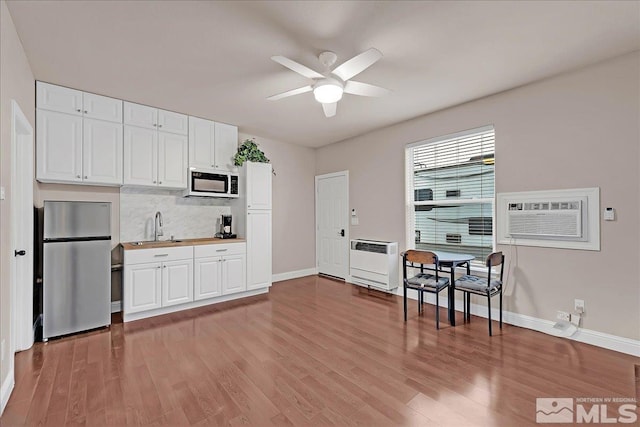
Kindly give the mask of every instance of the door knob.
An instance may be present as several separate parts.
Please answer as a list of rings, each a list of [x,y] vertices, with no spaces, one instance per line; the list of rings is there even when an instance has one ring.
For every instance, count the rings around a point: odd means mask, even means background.
[[[342,229],[339,234],[343,237],[345,236],[345,231],[346,230]]]
[[[26,255],[26,251],[24,250],[15,250],[14,252],[14,256],[24,256]]]

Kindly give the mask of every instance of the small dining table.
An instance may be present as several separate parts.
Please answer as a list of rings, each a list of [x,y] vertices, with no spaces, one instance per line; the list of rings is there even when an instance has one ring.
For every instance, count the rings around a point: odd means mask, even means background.
[[[433,251],[438,257],[438,262],[440,267],[450,268],[450,287],[448,291],[448,317],[451,326],[455,326],[455,271],[457,267],[461,267],[466,265],[466,274],[470,274],[470,263],[476,256],[469,254],[456,253],[440,251]]]

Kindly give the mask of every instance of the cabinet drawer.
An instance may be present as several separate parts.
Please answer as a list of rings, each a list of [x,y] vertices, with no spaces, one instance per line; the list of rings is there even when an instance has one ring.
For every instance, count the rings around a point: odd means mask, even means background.
[[[195,258],[221,256],[239,254],[246,254],[246,243],[242,242],[243,243],[226,243],[206,245],[200,245],[194,247],[194,254]]]
[[[128,250],[124,252],[124,264],[134,264],[171,261],[177,260],[192,259],[193,257],[193,249],[192,245],[187,247],[174,247],[164,248],[142,249]]]

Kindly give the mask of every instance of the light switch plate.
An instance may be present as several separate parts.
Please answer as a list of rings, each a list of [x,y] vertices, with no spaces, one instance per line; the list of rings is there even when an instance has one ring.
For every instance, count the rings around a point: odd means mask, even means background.
[[[0,200],[5,200],[5,189],[4,187],[0,187]]]
[[[605,222],[606,221],[614,221],[615,219],[615,209],[611,207],[606,207],[604,210],[604,214],[603,214]]]

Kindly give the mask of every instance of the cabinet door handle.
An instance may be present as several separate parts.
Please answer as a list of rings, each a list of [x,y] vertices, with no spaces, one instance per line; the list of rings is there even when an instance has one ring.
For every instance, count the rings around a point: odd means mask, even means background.
[[[156,184],[156,181],[154,179],[153,183]]]
[[[154,255],[154,257],[165,257],[169,255],[170,254],[158,254]]]
[[[159,181],[158,184],[162,184],[162,181]]]
[[[157,266],[156,269],[161,269],[161,266]]]
[[[159,128],[162,128],[164,126],[162,125],[158,125]]]
[[[81,112],[83,110],[79,109],[76,109],[77,112]]]
[[[163,268],[167,268],[167,266],[165,265],[163,265]]]
[[[157,127],[157,124],[154,123],[153,126],[156,127]]]
[[[84,179],[88,179],[88,176],[84,176]]]
[[[226,249],[220,249],[216,250],[216,252],[224,252],[228,250]]]
[[[84,110],[84,114],[87,114],[89,112],[86,110]]]

